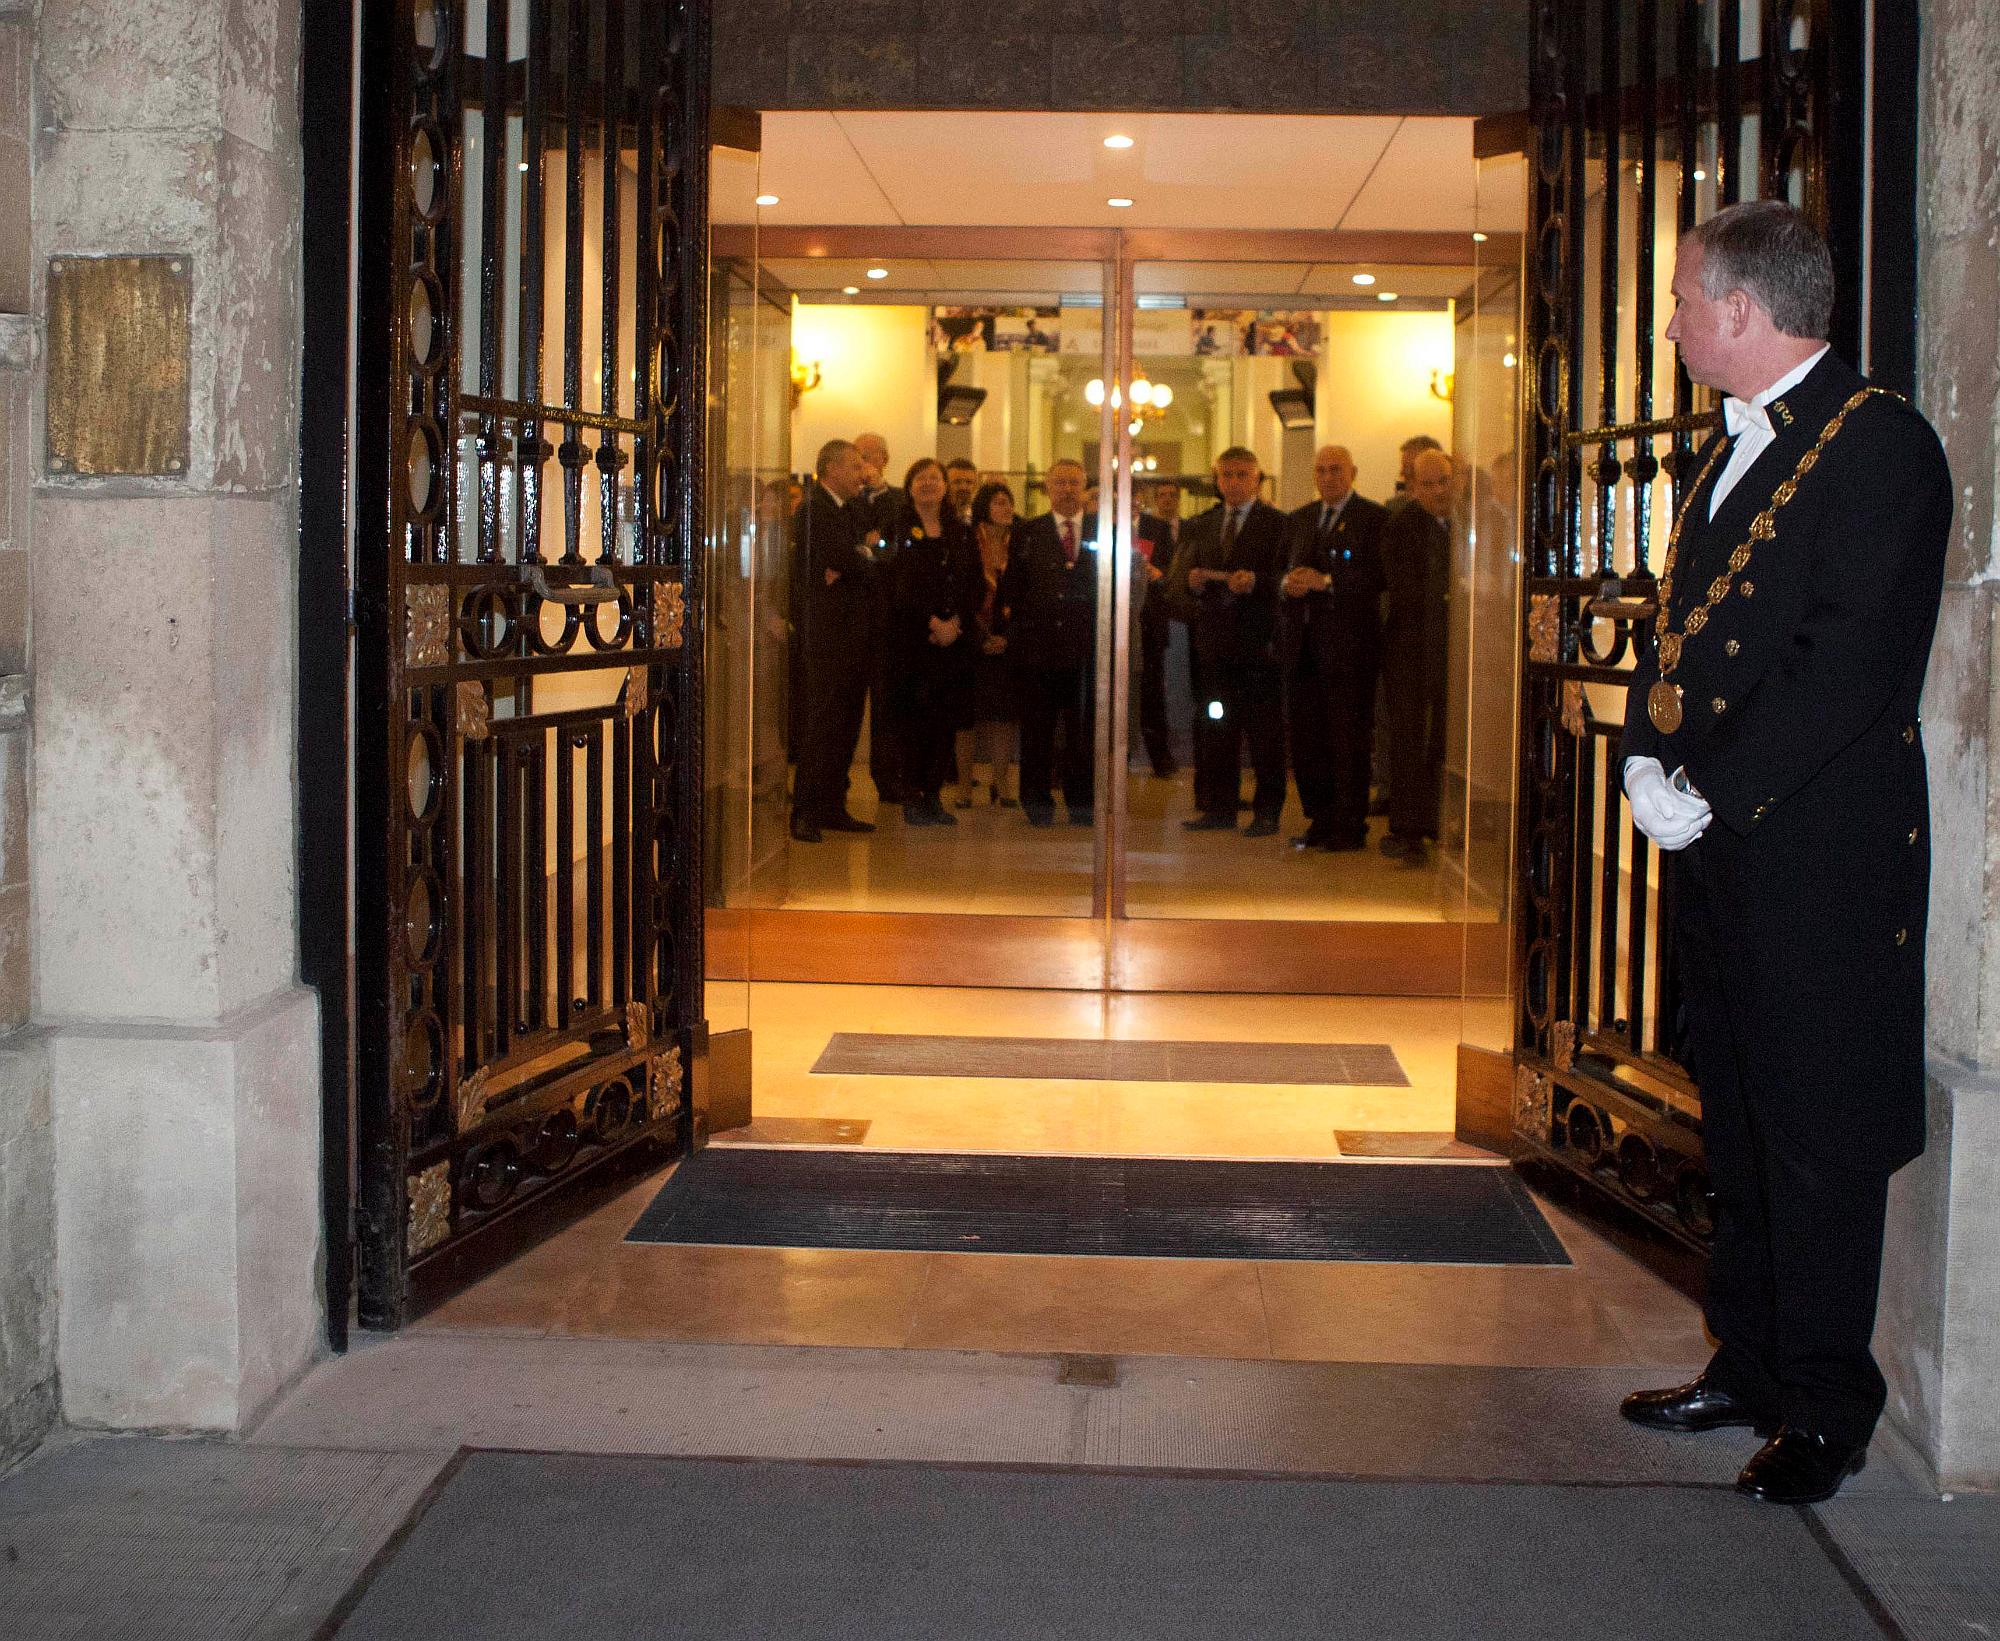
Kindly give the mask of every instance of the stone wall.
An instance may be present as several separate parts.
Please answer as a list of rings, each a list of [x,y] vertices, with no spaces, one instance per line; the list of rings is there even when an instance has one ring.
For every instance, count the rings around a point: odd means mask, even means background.
[[[1527,102],[1527,0],[1439,0],[1417,7],[1396,0],[813,0],[715,0],[713,84],[717,101],[755,108],[1157,110],[1478,115],[1523,110]]]
[[[28,861],[30,740],[27,687],[29,630],[29,473],[31,380],[37,350],[30,310],[30,124],[33,29],[26,0],[0,0],[0,1468],[34,1443],[52,1420],[55,1404],[53,1154],[46,1061],[41,1036],[29,1029],[31,928]]]
[[[43,312],[51,258],[154,253],[183,258],[192,275],[188,470],[165,478],[87,479],[41,471],[34,488],[32,850],[36,1017],[46,1034],[54,1150],[58,1367],[64,1416],[79,1424],[239,1429],[312,1358],[321,1334],[316,999],[296,984],[294,702],[300,199],[298,0],[38,0],[29,313]]]
[[[1925,696],[1925,743],[1932,770],[1934,830],[1929,1015],[1932,1072],[1930,1147],[1895,1183],[1879,1345],[1891,1383],[1890,1418],[1921,1451],[1945,1487],[2000,1486],[2000,925],[1995,916],[2000,890],[2000,770],[1996,769],[1995,575],[2000,563],[1996,518],[2000,491],[2000,253],[1992,227],[2000,212],[2000,37],[1993,29],[1989,0],[1926,0],[1920,174],[1919,388],[1922,405],[1943,438],[1957,486],[1954,538],[1938,637]]]

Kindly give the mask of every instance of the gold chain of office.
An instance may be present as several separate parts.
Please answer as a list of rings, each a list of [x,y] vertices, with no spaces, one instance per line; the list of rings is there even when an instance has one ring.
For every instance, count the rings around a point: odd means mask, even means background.
[[[1800,482],[1810,473],[1852,412],[1873,395],[1902,398],[1887,389],[1869,386],[1854,393],[1825,425],[1814,444],[1801,456],[1794,474],[1777,487],[1768,505],[1753,520],[1746,539],[1731,554],[1726,569],[1710,583],[1704,602],[1688,614],[1682,632],[1671,631],[1671,600],[1680,539],[1689,512],[1729,441],[1718,441],[1676,517],[1659,585],[1657,643],[1660,677],[1647,694],[1648,715],[1661,733],[1672,734],[1682,725],[1684,711],[1681,687],[1670,681],[1687,640],[1704,628],[1712,612],[1729,594],[1739,573],[1748,566],[1755,544],[1775,538],[1777,513],[1792,499]]]

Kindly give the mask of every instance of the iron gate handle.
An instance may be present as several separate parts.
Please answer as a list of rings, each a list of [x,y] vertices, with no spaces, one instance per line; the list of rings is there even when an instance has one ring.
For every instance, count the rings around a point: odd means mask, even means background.
[[[589,566],[587,572],[588,579],[584,584],[555,586],[548,581],[545,567],[540,564],[527,564],[520,567],[521,579],[537,598],[567,606],[593,605],[616,601],[619,595],[610,567],[601,565]]]

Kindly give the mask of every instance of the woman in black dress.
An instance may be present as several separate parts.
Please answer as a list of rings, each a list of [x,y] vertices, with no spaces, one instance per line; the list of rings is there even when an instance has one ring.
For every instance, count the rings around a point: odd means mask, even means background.
[[[946,508],[947,478],[941,465],[931,457],[913,463],[904,481],[905,506],[891,570],[891,651],[899,697],[908,799],[903,807],[906,822],[913,825],[956,825],[956,818],[944,809],[938,795],[952,767],[955,731],[970,721],[974,663],[978,650],[974,627],[986,589],[971,531]]]
[[[982,573],[983,591],[974,634],[977,651],[970,713],[957,736],[958,808],[972,808],[977,762],[988,763],[990,800],[1001,807],[1014,807],[1016,744],[1016,684],[1007,652],[1007,610],[999,603],[998,590],[1019,533],[1013,493],[1005,483],[995,481],[982,484],[974,499],[970,515]]]

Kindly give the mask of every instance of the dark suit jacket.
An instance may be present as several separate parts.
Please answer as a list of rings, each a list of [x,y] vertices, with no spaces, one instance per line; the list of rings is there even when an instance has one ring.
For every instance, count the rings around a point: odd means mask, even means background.
[[[1293,598],[1280,597],[1281,651],[1288,667],[1305,651],[1322,672],[1373,673],[1379,662],[1381,636],[1380,603],[1387,583],[1379,547],[1386,516],[1383,507],[1354,493],[1347,500],[1330,532],[1320,532],[1321,502],[1317,499],[1290,514],[1286,569],[1305,567],[1332,577],[1332,587]]]
[[[1673,681],[1683,688],[1683,722],[1663,735],[1646,711],[1659,663],[1653,643],[1644,645],[1629,688],[1621,754],[1657,757],[1669,773],[1681,765],[1716,816],[1694,849],[1746,1084],[1765,1116],[1818,1156],[1893,1169],[1924,1148],[1924,962],[1929,866],[1927,775],[1917,713],[1937,615],[1953,501],[1950,476],[1937,437],[1919,413],[1892,397],[1864,400],[1776,518],[1775,539],[1760,543],[1702,630],[1687,641]],[[1679,633],[1773,494],[1863,379],[1832,354],[1771,408],[1777,436],[1708,520],[1708,496],[1728,459],[1724,454],[1688,508],[1675,579],[1672,624]]]
[[[914,515],[904,521],[889,569],[891,588],[891,643],[900,652],[922,666],[961,658],[968,663],[978,647],[978,616],[986,594],[985,579],[973,533],[946,510],[941,538],[915,535],[918,525]],[[931,617],[960,619],[961,638],[946,649],[929,642]]]
[[[904,491],[890,484],[872,496],[858,496],[850,505],[864,522],[863,533],[871,529],[881,531],[886,556],[893,556],[899,531],[907,505]]]
[[[796,606],[802,613],[797,621],[808,669],[833,659],[864,657],[873,650],[879,571],[873,555],[862,543],[868,526],[852,504],[842,506],[815,480],[793,520],[793,544],[797,569]],[[837,571],[837,579],[828,586],[825,571]]]
[[[1088,663],[1094,655],[1097,600],[1097,515],[1085,515],[1081,522],[1079,552],[1074,566],[1066,565],[1053,514],[1033,518],[1018,532],[999,590],[999,601],[1007,611],[1008,657],[1017,665],[1036,667],[1066,667]]]
[[[1231,549],[1225,554],[1220,537],[1226,509],[1221,504],[1184,523],[1179,550],[1163,586],[1178,616],[1190,624],[1196,654],[1205,662],[1226,663],[1276,662],[1279,588],[1285,570],[1289,523],[1284,514],[1260,500],[1252,503]],[[1196,594],[1188,589],[1187,572],[1195,568],[1231,571],[1248,568],[1257,577],[1252,591],[1239,597],[1216,582]]]
[[[1390,690],[1441,690],[1445,667],[1450,570],[1450,526],[1413,502],[1389,514],[1379,541],[1388,595],[1383,644],[1383,670]]]

